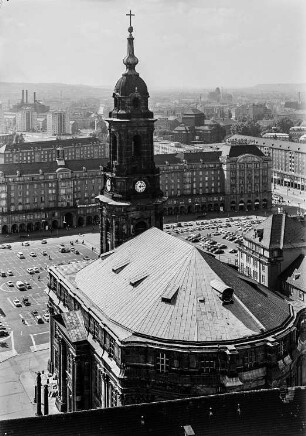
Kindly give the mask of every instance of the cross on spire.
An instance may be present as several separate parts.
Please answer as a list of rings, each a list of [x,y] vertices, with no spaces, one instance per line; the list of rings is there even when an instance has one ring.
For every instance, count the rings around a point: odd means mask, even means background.
[[[125,15],[130,17],[130,28],[132,25],[132,21],[131,23],[132,16],[135,16],[135,14],[132,14],[131,11],[130,9],[130,12],[127,14]]]

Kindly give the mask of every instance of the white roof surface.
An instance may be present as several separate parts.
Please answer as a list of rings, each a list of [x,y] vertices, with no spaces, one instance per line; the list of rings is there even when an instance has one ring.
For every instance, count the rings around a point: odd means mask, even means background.
[[[152,228],[117,248],[112,254],[103,260],[98,259],[76,273],[73,282],[92,302],[96,311],[116,324],[129,334],[122,335],[122,339],[139,334],[163,340],[207,342],[229,340],[256,335],[265,330],[276,327],[288,317],[289,311],[286,303],[268,291],[266,295],[259,293],[246,283],[237,277],[237,273],[214,259],[201,253],[194,246],[167,234],[156,228]],[[234,289],[234,303],[223,306],[218,292],[210,286],[210,281],[217,279]]]

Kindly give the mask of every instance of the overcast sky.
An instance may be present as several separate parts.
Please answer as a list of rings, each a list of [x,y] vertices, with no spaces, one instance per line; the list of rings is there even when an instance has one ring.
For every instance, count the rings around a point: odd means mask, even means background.
[[[190,88],[229,87],[250,86],[260,83],[305,83],[306,71],[306,0],[60,0],[2,0],[0,11],[0,81],[27,82],[59,82],[64,83],[113,86],[124,71],[122,60],[126,52],[126,40],[129,21],[125,15],[130,9],[137,16],[133,17],[135,53],[139,60],[137,70],[151,88],[183,87]]]

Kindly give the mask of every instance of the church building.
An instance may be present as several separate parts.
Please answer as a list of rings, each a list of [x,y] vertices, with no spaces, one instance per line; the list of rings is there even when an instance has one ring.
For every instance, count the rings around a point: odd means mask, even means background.
[[[247,280],[235,270],[193,246],[162,231],[162,216],[164,198],[159,185],[159,174],[154,162],[153,147],[153,115],[148,108],[148,93],[146,85],[135,70],[138,61],[134,53],[132,29],[130,24],[128,40],[128,52],[124,60],[127,70],[116,84],[114,94],[114,108],[108,120],[110,133],[110,162],[104,169],[105,185],[98,199],[101,211],[101,255],[96,261],[84,261],[50,267],[48,288],[50,319],[50,355],[49,370],[58,378],[57,408],[64,412],[116,406],[278,386],[305,384],[306,320],[305,310],[296,310],[282,297]]]

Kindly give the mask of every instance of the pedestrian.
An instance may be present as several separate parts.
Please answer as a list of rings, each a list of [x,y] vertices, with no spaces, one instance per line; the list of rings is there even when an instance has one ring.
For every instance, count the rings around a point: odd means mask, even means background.
[[[83,239],[82,244],[84,244],[84,240]]]

